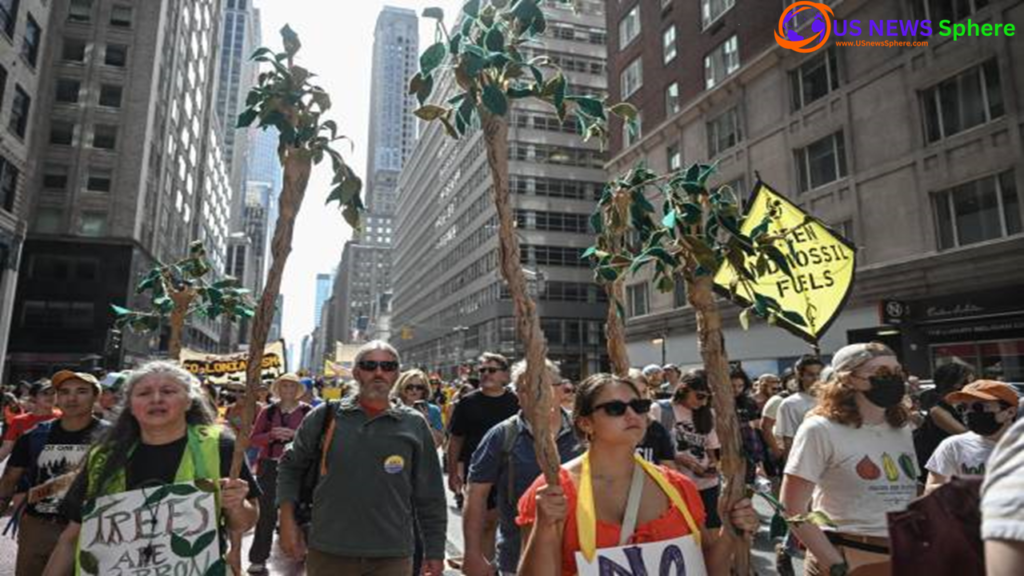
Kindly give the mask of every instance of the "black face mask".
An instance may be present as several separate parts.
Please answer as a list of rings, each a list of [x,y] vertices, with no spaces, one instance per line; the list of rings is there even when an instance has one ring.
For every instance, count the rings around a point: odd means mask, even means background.
[[[966,414],[966,423],[969,430],[983,436],[987,436],[997,433],[1002,426],[1002,424],[996,421],[996,413],[988,412],[971,411]]]
[[[862,394],[872,403],[881,408],[889,408],[897,405],[902,401],[906,391],[905,383],[901,375],[887,375],[883,376],[874,376],[869,378],[872,388]]]

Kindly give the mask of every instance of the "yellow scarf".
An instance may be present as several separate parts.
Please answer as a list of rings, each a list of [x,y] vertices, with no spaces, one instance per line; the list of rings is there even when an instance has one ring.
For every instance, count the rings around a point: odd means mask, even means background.
[[[581,552],[588,561],[593,561],[597,549],[596,542],[597,522],[588,450],[583,456],[576,510],[576,516]],[[682,513],[689,528],[699,548],[701,545],[701,533],[680,493],[670,482],[659,468],[634,454],[635,460],[663,491],[677,509]]]

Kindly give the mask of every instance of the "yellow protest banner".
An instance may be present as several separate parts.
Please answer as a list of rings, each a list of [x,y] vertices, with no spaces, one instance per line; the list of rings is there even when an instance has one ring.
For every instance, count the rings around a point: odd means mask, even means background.
[[[182,365],[191,373],[207,382],[212,384],[238,388],[244,387],[248,353],[244,352],[221,355],[202,353],[185,348],[181,350],[180,360]],[[262,378],[264,382],[271,382],[285,372],[285,354],[283,341],[276,341],[266,345],[262,362]]]
[[[730,262],[723,263],[714,278],[716,290],[744,307],[753,307],[762,316],[776,305],[782,312],[773,318],[777,325],[814,344],[837,317],[846,303],[853,285],[856,249],[850,242],[759,180],[746,207],[746,215],[740,232],[756,241],[771,241],[779,248],[764,256],[746,255],[745,272],[740,271]]]

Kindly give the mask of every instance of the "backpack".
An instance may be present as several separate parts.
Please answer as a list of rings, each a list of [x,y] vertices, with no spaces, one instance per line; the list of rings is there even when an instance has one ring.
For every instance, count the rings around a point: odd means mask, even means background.
[[[312,516],[313,494],[320,480],[326,473],[327,458],[336,424],[335,418],[338,402],[329,399],[326,403],[326,412],[320,428],[317,445],[317,450],[320,454],[320,458],[310,462],[302,475],[299,494],[299,500],[296,504],[296,514],[297,520],[300,525],[310,524]]]
[[[906,510],[887,513],[892,567],[892,574],[956,574],[962,576],[985,576],[984,546],[981,536],[980,488],[982,480],[955,477],[929,494],[911,501]]]
[[[499,477],[503,470],[507,475],[506,501],[514,510],[517,506],[517,502],[514,496],[515,479],[515,467],[511,452],[519,435],[523,429],[521,418],[518,414],[505,420],[497,425],[501,429],[502,439],[502,448],[499,459]]]

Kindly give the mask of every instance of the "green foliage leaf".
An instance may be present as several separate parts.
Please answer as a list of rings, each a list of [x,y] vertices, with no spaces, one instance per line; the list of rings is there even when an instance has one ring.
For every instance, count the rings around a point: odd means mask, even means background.
[[[602,101],[597,98],[585,96],[569,96],[565,99],[576,103],[580,110],[590,116],[603,120],[607,119]]]
[[[449,113],[449,109],[436,105],[428,104],[414,111],[414,113],[417,117],[427,121],[432,121]]]
[[[478,17],[479,13],[480,4],[480,0],[468,0],[465,4],[461,10],[468,16],[470,21]]]
[[[126,308],[119,306],[111,304],[111,308],[114,314],[119,317],[128,315],[132,314],[132,311]]]
[[[660,292],[665,293],[673,292],[675,288],[675,282],[672,277],[666,275],[661,277],[658,281],[656,285],[657,288]]]
[[[497,116],[505,116],[508,111],[508,103],[504,93],[492,84],[488,84],[484,86],[482,97],[483,103],[491,113]]]
[[[602,234],[604,231],[604,227],[603,214],[599,211],[597,211],[591,215],[590,220],[590,227],[592,231],[596,234]]]
[[[83,571],[94,576],[98,575],[99,569],[99,564],[97,559],[93,554],[86,550],[79,550],[78,555],[79,565]]]
[[[244,111],[238,116],[238,120],[236,126],[238,128],[242,128],[249,127],[254,122],[258,115],[257,110],[253,108],[249,108]]]
[[[285,50],[289,57],[293,57],[301,48],[301,43],[298,36],[290,26],[286,24],[281,30],[280,32]]]
[[[444,17],[444,12],[442,8],[436,7],[428,7],[423,10],[422,17],[425,18],[431,18],[443,23]]]
[[[437,42],[428,48],[420,57],[420,75],[425,78],[431,74],[443,61],[447,53],[447,49],[443,42]]]
[[[662,220],[662,226],[668,229],[674,229],[676,225],[677,216],[674,210],[669,210],[665,215]]]
[[[750,308],[744,308],[739,315],[739,320],[740,324],[744,331],[748,331],[750,323],[749,322],[749,318]]]
[[[602,266],[598,267],[596,271],[600,278],[604,280],[609,282],[613,282],[617,280],[619,276],[619,272],[616,268],[609,266]]]
[[[786,276],[792,277],[793,273],[790,267],[788,260],[778,247],[771,245],[766,245],[763,249],[764,253],[771,259]]]
[[[485,36],[484,46],[489,50],[493,52],[503,52],[505,49],[505,37],[498,26],[492,26]]]
[[[184,558],[192,558],[192,546],[188,540],[180,536],[177,533],[171,532],[171,550],[178,556]]]
[[[803,327],[807,327],[807,324],[802,315],[794,311],[786,310],[781,312],[781,316],[786,320],[791,323],[797,326]]]
[[[616,104],[609,109],[610,112],[617,115],[626,120],[636,120],[638,116],[638,111],[634,105],[624,102]]]
[[[215,541],[217,534],[216,530],[211,530],[199,536],[192,545],[193,556],[196,556],[203,552],[211,543]]]

